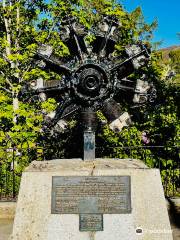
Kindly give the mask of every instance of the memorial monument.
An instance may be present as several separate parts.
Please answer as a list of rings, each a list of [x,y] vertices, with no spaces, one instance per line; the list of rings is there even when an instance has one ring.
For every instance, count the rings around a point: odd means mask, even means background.
[[[102,21],[92,29],[88,31],[73,17],[68,16],[62,21],[61,38],[68,48],[71,55],[61,59],[56,57],[51,46],[44,45],[40,47],[35,57],[40,67],[54,71],[62,76],[61,80],[48,81],[46,82],[41,79],[31,82],[25,90],[31,91],[43,99],[54,96],[60,101],[53,117],[49,117],[45,128],[55,131],[66,126],[66,121],[77,112],[82,116],[84,135],[84,154],[83,159],[63,159],[40,162],[34,161],[23,173],[14,224],[13,233],[10,239],[19,240],[84,240],[88,239],[95,240],[117,239],[130,240],[140,239],[147,240],[172,240],[172,236],[159,171],[155,169],[149,169],[142,161],[129,159],[95,159],[95,139],[96,111],[101,110],[107,119],[110,127],[114,131],[119,131],[130,123],[131,119],[130,114],[124,110],[123,105],[125,101],[135,107],[152,101],[156,92],[152,83],[149,83],[147,77],[143,73],[140,79],[134,80],[127,78],[133,73],[148,65],[150,54],[148,47],[139,42],[125,47],[120,56],[114,55],[116,43],[120,40],[120,24],[114,16],[105,16]],[[92,36],[92,40],[87,42],[87,36]]]

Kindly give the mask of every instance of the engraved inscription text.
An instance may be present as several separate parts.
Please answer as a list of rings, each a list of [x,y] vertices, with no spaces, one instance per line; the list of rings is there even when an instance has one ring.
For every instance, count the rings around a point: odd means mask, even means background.
[[[52,213],[68,214],[91,213],[102,213],[106,214],[113,213],[111,214],[126,213],[130,213],[131,209],[130,186],[130,176],[99,176],[95,177],[91,176],[75,176],[71,177],[53,177],[52,198]]]

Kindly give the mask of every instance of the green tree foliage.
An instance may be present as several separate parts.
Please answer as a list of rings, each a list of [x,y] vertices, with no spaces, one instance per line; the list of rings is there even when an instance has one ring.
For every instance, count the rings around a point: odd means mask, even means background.
[[[180,48],[176,50],[174,50],[169,53],[170,61],[171,66],[175,73],[175,75],[173,79],[176,84],[180,86]]]
[[[61,77],[54,73],[41,70],[34,64],[33,57],[39,45],[46,44],[52,45],[56,55],[61,58],[69,54],[68,49],[61,40],[60,35],[60,29],[62,18],[68,15],[73,15],[87,28],[97,24],[104,15],[114,15],[118,18],[120,23],[121,38],[116,46],[116,55],[120,54],[124,47],[137,41],[140,40],[149,45],[153,35],[153,31],[157,25],[156,20],[151,24],[147,24],[144,20],[141,8],[137,8],[130,13],[124,10],[123,6],[114,0],[59,0],[45,1],[41,0],[29,1],[17,0],[13,1],[5,0],[0,1],[0,26],[1,30],[0,35],[0,144],[6,147],[15,149],[15,172],[18,184],[23,169],[30,161],[29,157],[41,159],[44,153],[41,149],[37,147],[37,143],[46,144],[46,157],[74,157],[82,152],[76,150],[81,148],[81,142],[76,143],[80,133],[75,121],[70,122],[68,132],[60,135],[58,139],[52,138],[46,141],[39,141],[43,138],[42,127],[43,115],[53,110],[56,104],[54,100],[50,99],[43,103],[36,101],[30,98],[24,100],[21,91],[23,85],[28,82],[41,77],[45,80],[58,79]],[[177,145],[179,133],[177,98],[177,89],[170,87],[166,81],[159,81],[162,77],[163,67],[160,63],[161,55],[153,51],[149,70],[144,69],[151,80],[156,82],[158,93],[157,107],[153,106],[140,109],[139,113],[135,110],[131,110],[134,115],[134,123],[131,127],[123,129],[121,133],[115,133],[110,130],[107,124],[98,130],[97,135],[97,155],[100,157],[115,157],[124,158],[128,157],[144,159],[146,156],[146,161],[150,167],[157,167],[158,152],[149,149],[139,151],[137,146],[145,145],[142,141],[142,134],[146,131],[150,141],[149,145],[167,145],[172,147],[169,151],[168,157],[163,152],[160,158],[162,165],[168,160],[171,170],[174,163],[173,146]],[[0,151],[0,167],[4,174],[11,166],[13,159],[13,151],[6,151],[4,149]],[[179,53],[171,53],[171,59],[177,71],[179,64]],[[105,118],[100,111],[98,114],[99,119]],[[87,41],[91,41],[94,37],[93,34],[88,37]],[[51,143],[51,148],[47,146],[49,140]],[[30,148],[29,152],[21,150]],[[52,146],[56,146],[60,149],[54,148],[54,153]]]

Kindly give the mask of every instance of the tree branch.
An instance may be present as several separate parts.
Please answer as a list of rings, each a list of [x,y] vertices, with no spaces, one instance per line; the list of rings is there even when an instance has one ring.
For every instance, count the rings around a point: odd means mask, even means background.
[[[0,86],[0,90],[1,89],[11,94],[12,94],[12,91],[9,90],[4,87]]]
[[[4,77],[7,84],[9,84],[10,87],[13,88],[13,85],[10,81],[1,70],[0,72]]]
[[[7,18],[5,13],[4,16],[4,21],[6,32],[6,37],[7,43],[5,49],[6,47],[6,54],[8,58],[8,55],[11,55],[11,33],[10,29],[11,25],[11,17]],[[6,0],[3,0],[2,5],[5,12],[6,12]],[[14,68],[14,64],[13,61],[10,61],[11,65],[11,68]],[[10,1],[10,5],[11,7],[11,3]]]

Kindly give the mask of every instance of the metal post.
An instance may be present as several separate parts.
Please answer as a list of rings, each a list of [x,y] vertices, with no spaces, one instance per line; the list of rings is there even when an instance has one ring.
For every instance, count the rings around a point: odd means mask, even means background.
[[[96,118],[96,113],[92,110],[94,109],[89,108],[85,108],[82,112],[83,131],[84,137],[84,155],[83,160],[94,160],[95,158],[95,135],[96,123],[97,119]]]
[[[84,131],[84,160],[94,160],[95,158],[95,132],[91,131]]]

